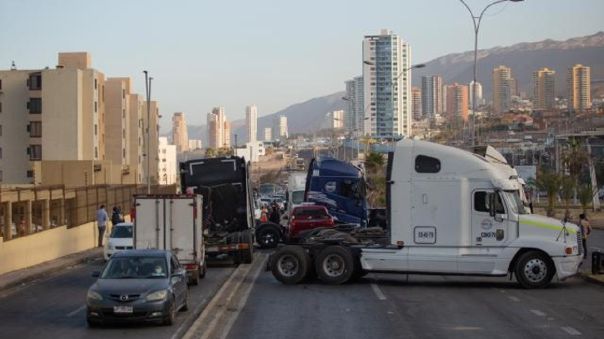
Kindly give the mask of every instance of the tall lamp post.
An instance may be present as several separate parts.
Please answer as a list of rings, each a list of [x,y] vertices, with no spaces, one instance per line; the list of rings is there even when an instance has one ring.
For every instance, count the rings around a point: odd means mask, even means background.
[[[148,71],[144,70],[143,72],[145,75],[146,99],[147,105],[147,115],[146,138],[146,159],[147,165],[146,163],[147,173],[147,194],[151,194],[150,175],[150,156],[151,158],[150,151],[150,109],[151,87],[151,81],[154,79],[148,75]]]
[[[474,53],[473,76],[473,82],[471,87],[472,95],[472,111],[471,132],[472,146],[476,146],[476,130],[475,126],[476,122],[476,95],[477,73],[477,60],[478,38],[479,30],[482,18],[485,13],[487,9],[494,5],[506,2],[521,2],[525,0],[498,0],[490,3],[481,11],[479,16],[475,16],[474,12],[472,10],[468,5],[465,0],[459,0],[466,8],[469,12],[471,16],[474,27]]]

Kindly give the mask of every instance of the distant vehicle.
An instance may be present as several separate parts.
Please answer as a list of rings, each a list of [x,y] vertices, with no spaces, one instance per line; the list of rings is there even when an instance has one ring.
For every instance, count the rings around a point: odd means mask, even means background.
[[[305,169],[305,160],[302,158],[296,158],[295,161],[295,169],[299,171],[304,171]]]
[[[295,241],[299,238],[301,232],[321,227],[323,228],[328,227],[335,227],[334,218],[330,216],[327,210],[324,206],[314,205],[303,205],[294,208],[289,218],[288,239],[290,242]]]
[[[259,187],[258,191],[261,197],[269,197],[274,195],[277,194],[278,190],[278,185],[277,185],[273,183],[264,183],[259,186]]]
[[[204,244],[202,236],[202,195],[135,195],[136,217],[134,227],[134,245],[136,249],[156,249],[172,251],[188,272],[188,280],[192,285],[197,285],[200,278],[204,277],[207,269]]]
[[[296,172],[290,174],[288,179],[287,200],[287,215],[291,214],[291,211],[296,207],[300,205],[304,202],[304,194],[305,190],[306,174],[303,172]]]
[[[157,322],[166,325],[173,325],[178,310],[187,310],[188,305],[187,301],[188,293],[186,278],[186,271],[180,264],[176,256],[167,251],[159,250],[134,250],[118,252],[112,256],[102,271],[93,273],[93,277],[98,277],[97,281],[90,287],[87,293],[87,324],[92,327],[111,322],[132,322],[136,321]]]
[[[133,223],[120,223],[115,225],[112,229],[107,242],[104,248],[104,256],[105,260],[109,260],[110,257],[115,253],[119,251],[128,250],[133,250]]]

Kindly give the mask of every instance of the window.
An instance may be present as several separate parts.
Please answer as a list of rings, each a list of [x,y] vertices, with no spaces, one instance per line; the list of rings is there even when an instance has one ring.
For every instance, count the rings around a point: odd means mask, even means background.
[[[0,146],[0,159],[2,159],[2,149]]]
[[[2,136],[2,125],[0,125],[0,136]]]
[[[27,81],[27,84],[30,90],[41,90],[42,84],[42,77],[41,73],[32,73]]]
[[[122,89],[122,98],[125,99],[126,94],[125,89]]]
[[[495,207],[495,212],[498,214],[504,214],[505,210],[500,195],[494,192],[479,191],[474,193],[474,210],[478,212],[486,212],[486,213],[490,212],[490,203],[489,203],[491,195],[496,194]]]
[[[29,113],[34,114],[38,114],[42,113],[42,99],[40,98],[30,98],[30,100],[27,105],[28,110],[29,108]]]
[[[2,88],[2,79],[0,79],[0,91]]]
[[[95,77],[94,82],[94,88],[97,89],[97,80]]]
[[[416,172],[421,173],[438,173],[441,168],[441,164],[439,160],[435,158],[423,155],[418,155],[415,160],[415,168]]]
[[[40,122],[30,122],[29,127],[30,137],[41,137],[42,135],[42,123]]]
[[[3,172],[4,171],[0,170],[0,183],[3,179]]]
[[[97,112],[98,106],[98,104],[95,100],[94,105],[94,112]]]
[[[98,158],[98,149],[95,145],[94,151],[95,155],[94,154],[95,158]]]
[[[0,114],[2,111],[2,102],[0,102]]]
[[[94,135],[97,135],[98,133],[98,128],[96,124],[94,126]]]
[[[30,144],[29,149],[30,160],[34,161],[43,159],[42,158],[42,145],[31,145]]]

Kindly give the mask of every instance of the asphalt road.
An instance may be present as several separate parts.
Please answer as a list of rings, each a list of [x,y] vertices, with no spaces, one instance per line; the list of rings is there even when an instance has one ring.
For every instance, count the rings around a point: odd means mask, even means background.
[[[502,278],[479,278],[370,274],[359,282],[340,286],[330,286],[314,282],[308,284],[289,286],[281,284],[273,278],[270,272],[264,272],[258,278],[246,304],[230,331],[227,338],[412,338],[567,338],[571,336],[580,336],[584,338],[604,338],[604,288],[586,282],[578,278],[561,283],[555,283],[549,288],[541,290],[521,290],[517,285]]]
[[[210,268],[198,286],[191,286],[189,293],[189,311],[178,313],[176,325],[170,326],[141,325],[119,326],[89,329],[86,324],[85,317],[85,300],[88,287],[94,282],[91,273],[100,270],[103,262],[99,260],[94,262],[78,266],[49,278],[41,280],[20,289],[0,299],[0,337],[25,339],[34,338],[170,338],[176,333],[186,330],[185,320],[194,314],[195,310],[203,303],[207,303],[234,269],[230,267]]]

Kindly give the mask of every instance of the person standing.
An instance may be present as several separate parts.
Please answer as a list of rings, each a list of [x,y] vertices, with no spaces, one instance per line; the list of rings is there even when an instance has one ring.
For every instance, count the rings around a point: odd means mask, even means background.
[[[99,234],[98,241],[98,247],[102,247],[103,243],[103,239],[106,228],[107,222],[109,218],[104,205],[100,205],[100,206],[96,213],[97,222],[98,234]]]
[[[579,224],[581,230],[582,236],[583,253],[583,257],[586,258],[587,254],[587,250],[586,241],[592,230],[592,228],[586,216],[584,213],[579,215],[580,219]]]

